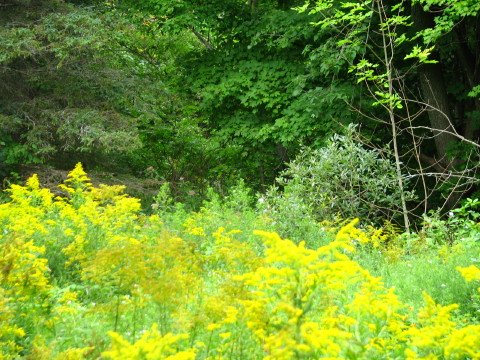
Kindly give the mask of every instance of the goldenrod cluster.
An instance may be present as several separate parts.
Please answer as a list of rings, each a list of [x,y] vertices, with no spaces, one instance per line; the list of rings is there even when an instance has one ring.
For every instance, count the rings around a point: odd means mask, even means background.
[[[90,359],[103,358],[115,360],[158,359],[180,360],[197,359],[480,359],[480,325],[457,323],[452,315],[458,305],[439,306],[428,294],[424,294],[424,307],[417,311],[401,302],[396,294],[351,258],[357,246],[368,244],[375,248],[385,245],[387,235],[375,229],[361,231],[356,226],[357,220],[342,225],[331,243],[316,249],[308,248],[303,241],[297,244],[272,232],[256,231],[250,243],[238,240],[239,231],[222,228],[210,231],[193,218],[185,222],[183,233],[172,234],[157,215],[141,215],[139,201],[123,194],[123,188],[116,186],[93,187],[81,165],[77,165],[61,188],[65,195],[56,197],[48,190],[42,189],[35,175],[24,185],[10,188],[11,201],[0,206],[0,359]],[[480,269],[473,266],[458,269],[467,281],[480,281]]]

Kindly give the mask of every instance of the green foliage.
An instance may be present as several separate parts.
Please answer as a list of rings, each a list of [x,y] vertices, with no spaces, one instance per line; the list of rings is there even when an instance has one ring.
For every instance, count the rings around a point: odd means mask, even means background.
[[[248,243],[251,239],[250,235],[255,227],[266,228],[270,228],[269,220],[259,216],[255,208],[255,197],[251,194],[251,190],[247,187],[243,181],[238,181],[236,185],[231,187],[227,193],[220,194],[211,188],[208,189],[206,197],[198,211],[192,211],[188,209],[188,204],[177,202],[172,197],[168,184],[164,184],[158,193],[152,206],[153,210],[162,218],[166,226],[177,231],[183,229],[182,236],[191,237],[193,229],[201,229],[204,234],[214,233],[218,228],[217,224],[222,224],[226,231],[239,230],[238,238]]]
[[[468,94],[469,97],[478,97],[480,94],[480,85],[478,85],[474,87]]]
[[[394,110],[399,132],[400,152],[409,155],[412,145],[406,120],[415,113],[415,126],[423,127],[428,121],[419,104],[419,70],[435,61],[443,66],[445,76],[457,86],[450,93],[455,100],[455,119],[451,120],[462,130],[478,116],[475,96],[477,85],[474,78],[466,87],[468,74],[456,65],[459,51],[454,44],[465,45],[474,64],[476,38],[472,27],[479,5],[471,1],[417,0],[435,22],[418,36],[413,33],[410,4],[398,1],[386,2],[311,1],[306,3],[302,0],[226,1],[184,0],[110,1],[104,4],[93,1],[14,1],[15,6],[2,8],[0,40],[0,166],[45,162],[65,168],[82,159],[88,167],[107,168],[115,172],[128,172],[151,179],[154,184],[169,182],[174,200],[185,202],[187,208],[199,208],[209,186],[221,193],[242,177],[252,189],[264,191],[304,146],[321,148],[340,125],[355,122],[374,139],[378,148],[391,141],[391,136],[370,118],[385,122],[385,108]],[[387,217],[394,217],[398,210],[392,184],[387,181],[385,196],[389,199],[374,210],[365,211],[361,216],[379,218],[381,207],[395,206],[385,211]],[[419,153],[433,158],[433,147],[425,132],[414,130],[414,134],[422,137]],[[304,204],[295,216],[300,225],[302,216],[318,218],[317,210]],[[410,157],[402,165],[416,167]],[[383,61],[385,49],[392,61]],[[399,82],[392,86],[388,80],[391,76]],[[305,233],[309,231],[310,222],[305,220]],[[334,205],[328,217],[339,211]],[[330,200],[321,201],[325,210]],[[12,168],[0,169],[6,175]],[[385,38],[391,47],[382,44]],[[460,37],[452,41],[454,33]],[[474,129],[471,138],[479,131]]]
[[[444,143],[454,147],[461,143],[462,135],[478,144],[477,114],[480,103],[465,99],[468,92],[474,97],[478,78],[474,64],[478,63],[478,32],[474,29],[478,28],[479,5],[473,1],[435,1],[421,0],[409,2],[363,1],[354,2],[317,0],[312,2],[307,2],[296,10],[312,15],[312,24],[325,31],[330,31],[336,35],[330,45],[336,49],[342,59],[339,63],[357,78],[358,83],[363,83],[371,105],[379,107],[375,109],[356,108],[369,118],[392,126],[391,135],[375,131],[384,141],[404,144],[408,142],[409,146],[394,146],[397,157],[396,162],[400,173],[416,172],[418,168],[432,165],[423,160],[423,154],[430,153],[424,159],[432,157],[439,159],[451,156],[459,173],[470,166],[475,167],[476,155],[472,157],[472,164],[465,165],[470,161],[462,150],[454,154],[447,154]],[[420,145],[426,133],[418,130],[417,126],[424,129],[444,128],[450,126],[459,137],[446,133],[433,133],[432,146]],[[448,181],[434,189],[424,189],[432,192],[431,203],[441,196],[442,188],[452,189]],[[408,153],[413,146],[421,156],[416,165]],[[461,114],[455,113],[456,106],[464,106],[470,110]],[[419,99],[429,106],[428,112],[423,110]],[[445,80],[452,84],[447,88],[442,87]],[[369,119],[361,119],[362,123],[369,124]],[[453,93],[457,94],[454,100],[448,97]],[[461,181],[456,185],[458,192]],[[405,137],[405,131],[410,135]]]
[[[198,107],[195,100],[178,91],[186,73],[184,57],[200,48],[192,33],[184,31],[167,34],[149,31],[151,25],[136,16],[122,16],[110,9],[45,1],[37,4],[26,2],[7,9],[0,19],[5,25],[0,42],[1,63],[0,106],[0,158],[3,177],[15,166],[33,163],[48,163],[60,168],[69,167],[81,159],[89,168],[96,167],[118,173],[132,173],[139,177],[147,177],[153,180],[170,182],[177,198],[192,200],[192,206],[198,206],[207,186],[216,182],[229,183],[236,176],[229,155],[239,152],[206,138],[204,130],[199,127]],[[195,196],[186,195],[193,192]]]
[[[400,203],[400,196],[395,168],[386,149],[383,153],[375,150],[368,149],[355,140],[355,128],[350,126],[344,136],[336,135],[332,138],[325,147],[316,150],[306,149],[293,161],[277,180],[278,184],[283,188],[281,192],[278,188],[273,188],[267,196],[267,202],[274,209],[282,208],[287,209],[303,208],[302,212],[310,213],[318,220],[333,220],[337,217],[346,218],[352,218],[359,217],[369,222],[380,224],[387,219],[391,220],[397,218],[401,212]],[[413,193],[407,192],[407,200],[415,199]]]
[[[19,12],[14,6],[7,17],[2,19],[5,23],[0,40],[0,54],[5,54],[0,60],[2,85],[0,85],[2,123],[0,131],[4,138],[14,140],[5,155],[7,163],[27,163],[56,160],[64,166],[73,165],[71,161],[66,160],[74,154],[79,157],[95,153],[100,163],[100,155],[110,155],[114,153],[125,153],[139,147],[137,131],[131,115],[121,102],[132,95],[137,86],[125,67],[120,66],[121,60],[125,55],[118,52],[122,49],[112,40],[113,34],[126,25],[119,22],[111,23],[115,28],[108,27],[109,19],[92,10],[54,2],[41,2],[37,5],[26,3],[18,4]]]
[[[408,302],[412,306],[417,307],[421,306],[420,297],[423,292],[429,292],[440,304],[446,304],[454,302],[460,302],[465,315],[475,319],[480,315],[475,312],[471,297],[475,294],[475,288],[463,282],[460,274],[455,271],[456,266],[468,266],[478,253],[478,249],[469,249],[433,248],[418,251],[416,255],[405,255],[401,258],[393,261],[380,252],[371,251],[359,254],[356,260],[371,271],[375,276],[382,276],[387,284],[395,288],[401,299]],[[448,256],[444,252],[454,251],[455,253]]]
[[[461,206],[450,211],[446,219],[442,219],[436,211],[428,215],[424,215],[423,220],[422,229],[419,233],[422,239],[428,243],[438,245],[451,244],[460,239],[466,245],[480,241],[480,224],[478,220],[480,216],[479,207],[480,203],[478,199],[466,199]]]
[[[439,7],[443,10],[435,19],[435,26],[431,28],[424,30],[421,34],[425,43],[430,44],[435,43],[443,35],[451,31],[454,26],[466,17],[476,17],[480,12],[480,4],[474,0],[415,0],[412,2],[422,6],[425,11],[434,11]]]
[[[299,150],[299,143],[320,145],[332,133],[332,129],[340,122],[347,122],[355,117],[345,104],[358,96],[356,90],[341,78],[337,78],[333,86],[325,77],[335,72],[324,65],[322,73],[316,68],[320,64],[337,64],[337,54],[323,48],[323,41],[329,41],[331,31],[319,31],[307,25],[311,22],[310,16],[290,10],[292,6],[299,5],[296,1],[269,1],[247,4],[239,1],[187,2],[181,1],[173,3],[165,1],[156,0],[139,3],[130,1],[114,3],[111,8],[128,16],[137,17],[143,21],[142,31],[146,34],[155,33],[167,38],[189,33],[196,41],[197,47],[178,62],[192,70],[185,74],[180,72],[172,75],[177,85],[176,94],[199,100],[196,112],[200,125],[207,130],[210,142],[220,144],[219,149],[229,147],[221,162],[231,161],[227,168],[245,179],[257,189],[265,188],[285,162]],[[189,86],[193,91],[186,91]],[[220,173],[214,169],[213,174]]]

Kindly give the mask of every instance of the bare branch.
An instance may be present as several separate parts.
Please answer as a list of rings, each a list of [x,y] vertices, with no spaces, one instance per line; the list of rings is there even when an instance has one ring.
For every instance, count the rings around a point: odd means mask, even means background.
[[[190,29],[192,32],[197,38],[208,50],[212,50],[213,48],[212,44],[200,33],[194,28],[196,27],[191,26]]]

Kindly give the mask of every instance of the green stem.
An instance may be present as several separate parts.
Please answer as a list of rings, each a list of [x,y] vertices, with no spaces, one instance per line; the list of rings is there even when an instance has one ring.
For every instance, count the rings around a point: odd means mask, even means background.
[[[119,321],[119,316],[120,300],[120,296],[118,293],[117,295],[116,310],[114,326],[114,330],[116,333]]]

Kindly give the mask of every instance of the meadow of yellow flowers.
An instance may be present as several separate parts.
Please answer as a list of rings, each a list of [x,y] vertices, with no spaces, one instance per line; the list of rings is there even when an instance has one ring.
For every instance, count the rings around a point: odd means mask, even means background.
[[[238,230],[227,230],[221,227],[210,232],[191,221],[185,224],[187,237],[166,228],[158,215],[146,215],[141,212],[139,200],[126,196],[120,186],[92,186],[81,165],[77,165],[61,188],[66,196],[56,196],[40,186],[38,178],[33,175],[24,186],[11,185],[10,201],[0,206],[0,359],[161,359],[480,359],[480,324],[457,321],[453,315],[458,305],[440,306],[425,292],[423,308],[415,309],[402,302],[395,292],[352,259],[358,245],[377,241],[372,234],[358,229],[355,221],[345,224],[327,245],[314,248],[279,237],[276,233],[259,230],[247,235],[250,241],[239,241]],[[466,281],[480,282],[480,269],[473,265],[457,268]]]

